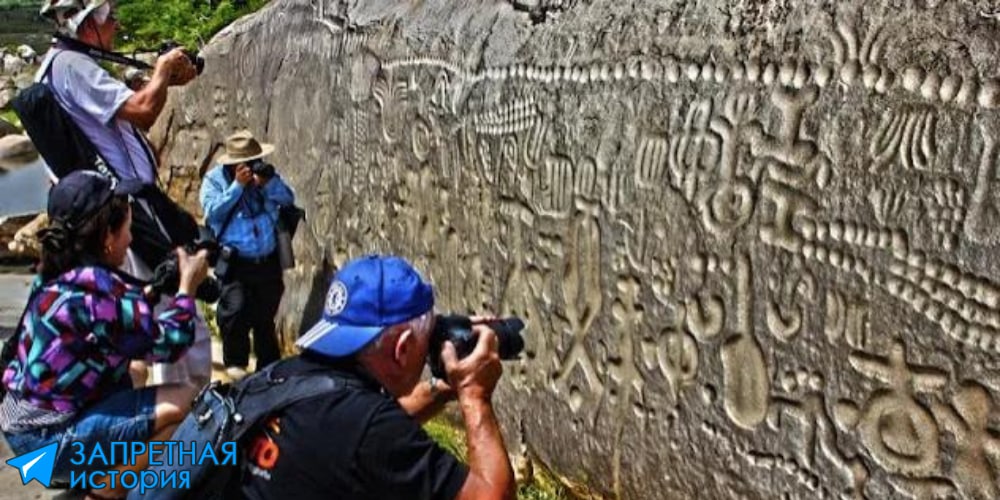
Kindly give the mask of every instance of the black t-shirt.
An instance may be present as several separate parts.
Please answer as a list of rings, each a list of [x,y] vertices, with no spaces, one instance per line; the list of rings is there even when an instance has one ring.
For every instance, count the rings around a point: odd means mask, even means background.
[[[286,363],[289,371],[331,369],[352,381],[342,390],[297,403],[265,420],[259,431],[251,433],[244,445],[248,453],[241,486],[242,495],[249,499],[307,499],[311,498],[394,499],[451,499],[456,497],[467,476],[467,468],[430,438],[417,422],[408,415],[391,396],[381,393],[378,384],[351,365],[332,365],[301,357]]]

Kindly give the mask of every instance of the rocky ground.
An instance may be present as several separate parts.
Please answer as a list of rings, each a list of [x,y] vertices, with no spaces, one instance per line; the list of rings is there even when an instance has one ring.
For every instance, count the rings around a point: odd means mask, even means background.
[[[23,274],[0,274],[0,339],[6,340],[11,334],[27,299],[31,277]],[[22,485],[18,470],[5,464],[0,466],[0,500],[13,499],[33,499],[52,498],[54,494],[34,482],[29,485]],[[14,456],[4,440],[0,438],[0,462],[5,462]]]

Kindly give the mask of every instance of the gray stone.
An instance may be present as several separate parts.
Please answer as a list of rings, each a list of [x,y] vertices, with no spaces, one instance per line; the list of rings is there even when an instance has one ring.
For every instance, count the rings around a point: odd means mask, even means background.
[[[27,63],[22,59],[16,55],[12,54],[7,54],[3,56],[3,71],[8,74],[14,74],[18,73],[26,67]]]
[[[14,125],[6,121],[7,120],[0,119],[0,138],[8,135],[20,133],[20,130]]]
[[[0,137],[0,171],[17,169],[32,163],[39,155],[31,140],[26,135],[18,134],[11,134]]]
[[[1000,443],[987,424],[996,420],[1000,339],[1000,205],[994,196],[999,138],[998,22],[987,2],[615,1],[420,2],[279,0],[219,34],[205,50],[207,72],[188,88],[175,92],[159,131],[172,193],[194,204],[200,176],[225,135],[243,126],[279,147],[273,159],[310,214],[295,243],[300,266],[288,273],[281,325],[289,339],[316,317],[328,273],[348,258],[375,251],[400,253],[412,259],[436,284],[440,310],[488,310],[527,318],[527,347],[522,361],[508,363],[496,406],[511,450],[541,460],[567,481],[622,498],[998,498],[996,467],[987,459]]]
[[[38,56],[37,52],[31,47],[27,45],[21,45],[17,47],[17,52],[18,56],[26,62],[30,64],[34,63]]]
[[[13,89],[0,89],[0,109],[6,109],[10,103],[17,94],[17,91]]]

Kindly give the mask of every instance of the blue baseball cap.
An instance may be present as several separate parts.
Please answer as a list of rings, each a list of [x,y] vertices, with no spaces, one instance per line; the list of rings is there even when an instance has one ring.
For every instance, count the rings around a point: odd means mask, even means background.
[[[407,261],[399,257],[370,255],[350,261],[334,276],[327,293],[322,319],[318,322],[296,342],[297,347],[331,357],[349,356],[357,352],[375,338],[387,327],[407,322],[432,310],[434,304],[433,289]]]

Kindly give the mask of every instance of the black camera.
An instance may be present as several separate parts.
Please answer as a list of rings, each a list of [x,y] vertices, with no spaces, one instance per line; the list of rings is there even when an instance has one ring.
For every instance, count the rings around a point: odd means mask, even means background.
[[[153,272],[153,277],[149,283],[155,293],[173,295],[177,293],[179,287],[180,273],[178,257],[172,253],[168,258],[159,264]],[[197,239],[185,246],[185,250],[192,254],[203,250],[208,250],[208,260],[210,265],[214,265],[220,254],[220,248],[210,228],[199,227],[199,235]],[[221,286],[218,280],[210,276],[202,281],[195,293],[196,298],[208,303],[213,303],[218,301],[221,295]]]
[[[276,172],[275,166],[261,159],[253,160],[248,164],[253,174],[257,175],[263,178],[268,179],[274,176]]]
[[[462,359],[472,353],[477,343],[477,339],[472,330],[472,323],[470,317],[459,315],[437,315],[435,327],[431,335],[428,353],[428,364],[433,375],[438,378],[447,380],[441,353],[445,341],[450,341],[454,344],[458,359]],[[524,347],[524,341],[521,332],[526,324],[518,317],[510,317],[491,321],[486,324],[497,334],[499,357],[504,360],[517,359]]]
[[[198,75],[201,75],[205,66],[205,60],[195,51],[188,49],[184,49],[183,52],[189,60],[196,68]],[[170,51],[181,46],[178,42],[170,40],[162,42],[157,52],[161,55],[165,54]]]

